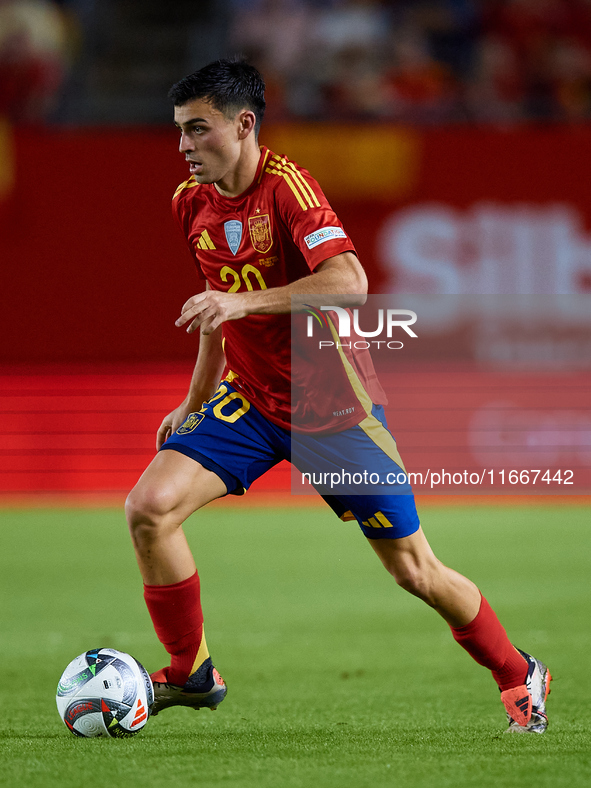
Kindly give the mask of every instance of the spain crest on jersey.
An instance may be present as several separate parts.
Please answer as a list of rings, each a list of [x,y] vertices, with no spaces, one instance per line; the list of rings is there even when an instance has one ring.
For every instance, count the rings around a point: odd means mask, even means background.
[[[193,412],[188,415],[185,421],[177,430],[177,434],[182,435],[190,433],[197,427],[204,418],[204,414],[201,412]]]
[[[265,254],[270,250],[273,242],[271,231],[270,219],[268,213],[264,215],[249,217],[248,223],[251,240],[254,248],[258,253]]]

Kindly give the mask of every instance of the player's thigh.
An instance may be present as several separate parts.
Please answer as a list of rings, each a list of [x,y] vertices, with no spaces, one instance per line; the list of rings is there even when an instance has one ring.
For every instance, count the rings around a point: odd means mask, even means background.
[[[213,500],[226,495],[227,491],[226,486],[219,476],[203,467],[199,462],[177,451],[170,450],[159,452],[146,469],[129,495],[126,504],[128,518],[132,524],[139,519],[150,519],[161,518],[168,515],[174,515],[175,521],[183,521],[196,510]]]
[[[248,401],[243,393],[232,386],[228,381],[224,381],[214,396],[196,413],[189,414],[186,420],[168,439],[162,446],[160,453],[177,452],[195,461],[218,476],[224,482],[228,494],[242,495],[254,481],[287,456],[290,448],[289,432],[271,423]]]

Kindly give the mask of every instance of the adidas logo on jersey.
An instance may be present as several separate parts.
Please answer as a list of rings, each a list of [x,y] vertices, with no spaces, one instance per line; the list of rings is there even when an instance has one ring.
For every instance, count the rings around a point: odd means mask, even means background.
[[[198,248],[203,249],[215,250],[216,248],[211,239],[207,230],[204,230],[201,234],[198,240],[197,245]]]

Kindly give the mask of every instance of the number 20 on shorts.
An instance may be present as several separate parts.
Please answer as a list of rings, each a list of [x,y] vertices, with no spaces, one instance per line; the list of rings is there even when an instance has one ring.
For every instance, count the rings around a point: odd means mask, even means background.
[[[228,390],[226,386],[221,384],[216,393],[209,401],[210,404],[220,400],[213,408],[213,414],[219,419],[228,423],[234,423],[250,409],[250,404],[242,395],[237,392],[233,392],[228,394]],[[237,400],[241,402],[241,406],[228,415],[223,413],[224,408],[232,402]]]

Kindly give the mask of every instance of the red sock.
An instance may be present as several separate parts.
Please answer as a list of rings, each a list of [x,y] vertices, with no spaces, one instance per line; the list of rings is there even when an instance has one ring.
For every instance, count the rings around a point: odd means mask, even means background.
[[[165,669],[168,682],[182,686],[189,676],[202,639],[203,625],[203,617],[200,599],[200,580],[196,571],[193,576],[179,583],[169,585],[149,586],[144,584],[144,596],[157,636],[171,656],[171,666]]]
[[[451,628],[454,639],[473,657],[475,661],[491,670],[494,679],[502,691],[524,684],[528,668],[527,662],[512,645],[502,625],[484,597],[482,597],[479,611],[474,620],[467,625],[457,628]]]

